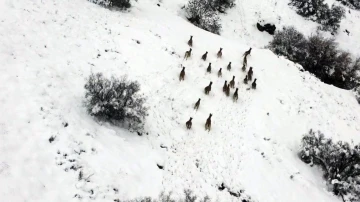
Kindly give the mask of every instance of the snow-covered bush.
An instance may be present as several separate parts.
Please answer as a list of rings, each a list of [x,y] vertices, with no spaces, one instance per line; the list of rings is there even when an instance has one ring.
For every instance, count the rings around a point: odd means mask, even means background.
[[[348,53],[337,49],[337,45],[334,39],[325,38],[319,35],[315,35],[308,38],[307,49],[307,56],[304,61],[300,63],[308,71],[312,73],[319,78],[325,83],[334,85],[341,88],[350,89],[348,85],[350,85],[350,79],[348,73],[348,69],[352,61],[351,55]]]
[[[300,15],[307,18],[313,18],[317,17],[320,13],[318,15],[318,12],[323,12],[325,8],[324,8],[326,4],[325,5],[324,0],[291,0],[289,4],[290,5],[295,7],[296,8],[296,12]]]
[[[332,39],[325,38],[319,35],[315,35],[308,38],[307,52],[307,57],[303,65],[305,69],[313,73],[324,82],[344,89],[352,89],[359,85],[360,79],[358,74],[360,70],[360,59],[358,58],[354,60],[350,53],[338,49],[337,43]]]
[[[288,59],[294,62],[298,62],[299,63],[305,59],[306,55],[306,50],[307,40],[303,34],[298,31],[293,27],[284,27],[282,31],[276,32],[273,39],[268,46],[268,48],[278,55],[282,55],[288,57]]]
[[[339,24],[344,16],[345,16],[345,11],[342,7],[333,5],[331,8],[323,1],[325,0],[290,0],[292,1],[288,4],[290,5],[294,7],[295,7],[297,13],[302,16],[318,23],[321,25],[321,29],[325,31],[329,31],[335,34],[340,25]]]
[[[185,6],[185,11],[187,15],[187,18],[191,23],[200,28],[215,34],[220,34],[221,28],[220,19],[218,15],[220,13],[225,13],[226,9],[232,8],[235,4],[235,0],[190,0]]]
[[[318,19],[319,24],[321,24],[321,25],[320,29],[324,31],[328,31],[332,33],[336,33],[336,32],[340,26],[340,23],[342,19],[345,15],[345,9],[341,8],[343,7],[333,5],[331,9],[327,9],[326,11],[322,12],[322,14]]]
[[[130,0],[88,0],[88,1],[107,7],[116,7],[122,9],[127,9],[131,7]]]
[[[352,89],[357,86],[360,80],[358,74],[360,67],[360,60],[353,61],[352,56],[347,52],[338,49],[337,45],[333,39],[326,38],[319,35],[315,35],[305,38],[301,33],[290,27],[276,33],[273,40],[269,43],[268,48],[276,54],[285,56],[292,61],[301,64],[305,70],[310,72],[324,82],[344,89]]]
[[[335,194],[343,197],[344,201],[351,202],[360,200],[360,145],[352,146],[348,143],[340,141],[335,143],[331,139],[325,138],[321,132],[315,132],[311,130],[303,138],[301,148],[299,155],[302,161],[312,166],[315,165],[320,167],[324,173],[324,177],[328,183],[329,186]]]
[[[122,9],[126,9],[131,7],[130,0],[108,0],[111,2],[111,6],[115,6]]]
[[[214,8],[221,13],[224,13],[226,9],[227,9],[231,8],[235,6],[235,0],[212,0],[212,2],[211,3]]]
[[[104,77],[100,72],[96,74],[91,74],[88,79],[85,85],[86,94],[85,95],[85,105],[89,114],[98,118],[115,123],[119,122],[124,124],[131,129],[137,130],[142,129],[144,119],[147,114],[147,109],[144,105],[146,99],[137,94],[140,89],[139,83],[129,81],[124,77],[120,79],[113,77],[110,79]]]
[[[213,33],[216,34],[220,34],[221,26],[220,21],[217,10],[214,8],[213,4],[213,0],[190,0],[186,6],[185,5],[185,10],[188,16],[187,18],[191,23],[200,28]]]
[[[358,0],[336,0],[338,1],[342,3],[342,4],[354,9],[360,10],[360,1]]]

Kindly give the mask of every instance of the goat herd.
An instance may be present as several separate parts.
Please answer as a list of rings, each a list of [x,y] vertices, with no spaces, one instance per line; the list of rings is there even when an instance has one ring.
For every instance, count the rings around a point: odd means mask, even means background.
[[[235,76],[233,76],[232,80],[228,83],[226,79],[223,88],[223,92],[224,92],[226,96],[230,96],[230,88],[235,88]],[[243,62],[242,71],[244,72],[246,71],[247,61],[247,56],[251,54],[251,52],[252,48],[251,48],[243,54]],[[251,66],[246,76],[243,81],[246,85],[247,84],[249,83],[247,82],[252,80],[253,73],[253,69]],[[205,126],[205,130],[206,130],[210,131],[211,127],[211,119],[212,115],[210,112],[210,114],[206,121]],[[186,60],[190,58],[192,52],[192,48],[189,49],[189,50],[185,52],[184,59]],[[182,81],[185,79],[185,67],[183,67],[181,72],[180,73],[179,80]],[[204,91],[207,96],[211,90],[212,82],[210,82],[209,85],[204,88]],[[235,103],[238,99],[238,89],[237,87],[232,97]],[[192,117],[190,117],[190,118],[186,123],[186,127],[187,129],[191,129],[192,125]],[[194,109],[196,110],[199,108],[201,99],[199,98],[197,102],[195,104]],[[190,36],[188,43],[188,44],[191,48],[193,44],[193,36]],[[207,51],[202,55],[201,59],[205,61],[206,61],[208,52]],[[222,56],[222,49],[221,47],[217,54],[217,58],[221,58]],[[257,80],[256,77],[252,83],[252,89],[256,89],[256,82]],[[217,73],[218,77],[222,77],[222,69],[221,67]],[[211,62],[210,62],[206,70],[209,73],[211,73]],[[231,69],[231,61],[227,66],[227,70],[230,71]]]

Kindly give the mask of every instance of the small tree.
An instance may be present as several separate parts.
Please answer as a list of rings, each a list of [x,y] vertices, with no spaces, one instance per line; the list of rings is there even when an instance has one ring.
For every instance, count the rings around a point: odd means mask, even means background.
[[[85,101],[86,108],[90,115],[94,116],[103,120],[115,122],[127,123],[130,129],[142,129],[144,119],[147,114],[147,109],[144,105],[146,99],[137,94],[140,89],[139,83],[129,81],[124,77],[120,79],[113,77],[110,79],[105,78],[101,72],[96,74],[91,74],[88,79],[85,85],[86,94],[85,95],[86,100]]]
[[[308,164],[319,166],[324,172],[324,177],[335,194],[342,196],[345,201],[356,201],[360,200],[360,145],[352,146],[345,142],[340,141],[335,143],[331,139],[325,138],[323,134],[319,132],[316,133],[311,130],[303,138],[301,148],[299,155],[302,161]]]
[[[221,26],[219,22],[219,18],[217,14],[217,12],[213,5],[213,0],[190,0],[186,6],[185,5],[185,10],[188,16],[188,20],[193,24],[198,27],[215,34],[220,34]]]

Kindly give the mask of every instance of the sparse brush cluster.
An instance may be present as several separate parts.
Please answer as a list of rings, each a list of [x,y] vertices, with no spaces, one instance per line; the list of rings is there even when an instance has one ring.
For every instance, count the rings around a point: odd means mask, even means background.
[[[318,166],[323,170],[325,178],[329,186],[335,194],[341,196],[345,202],[356,202],[360,200],[360,145],[353,146],[348,143],[340,141],[338,142],[334,142],[330,139],[325,138],[323,133],[311,131],[303,137],[301,149],[299,155],[302,161],[312,166],[314,165]]]
[[[180,199],[173,199],[173,198],[170,193],[168,194],[161,193],[157,199],[153,199],[149,197],[141,198],[130,200],[125,201],[116,199],[113,201],[118,202],[211,202],[210,198],[207,196],[200,198],[198,196],[194,195],[192,191],[188,189],[184,190],[184,196]],[[249,197],[244,195],[243,191],[237,192],[233,192],[229,191],[230,194],[235,197],[239,199],[239,201],[244,202],[252,202],[253,200]],[[221,191],[228,188],[223,185],[225,184],[222,184],[220,188],[219,186],[219,191]]]
[[[85,95],[85,105],[89,114],[103,120],[123,124],[130,129],[139,130],[143,129],[144,119],[147,114],[147,108],[144,106],[145,102],[145,98],[138,94],[140,87],[139,83],[135,82],[129,81],[125,77],[119,78],[112,77],[109,79],[104,77],[102,73],[95,74],[91,74],[88,79],[85,85],[86,94]]]
[[[360,10],[360,1],[358,0],[336,0],[338,1],[342,3],[342,4],[351,8],[354,9]]]
[[[290,0],[292,1],[288,4],[295,8],[298,14],[306,18],[316,22],[320,24],[321,26],[320,28],[325,31],[329,31],[333,33],[337,33],[336,32],[340,25],[339,25],[342,19],[345,15],[345,11],[342,7],[334,5],[330,8],[329,5],[324,2],[324,0]]]
[[[203,197],[205,198],[200,198],[195,195],[194,195],[192,191],[187,189],[188,190],[184,190],[184,196],[182,199],[174,200],[170,193],[168,194],[161,193],[159,197],[157,199],[153,199],[149,197],[142,198],[125,201],[121,200],[113,200],[116,202],[209,202],[211,201],[209,197],[207,196]]]
[[[120,9],[127,9],[131,7],[131,5],[130,0],[87,0],[89,1],[102,6],[109,7],[116,7]]]
[[[191,23],[200,28],[213,33],[216,34],[220,34],[221,28],[220,20],[218,14],[219,13],[224,13],[226,9],[230,8],[234,6],[234,0],[190,0],[185,7],[185,10],[187,14],[187,18]]]
[[[285,56],[292,61],[301,64],[305,70],[310,72],[327,84],[331,84],[340,88],[347,89],[352,89],[359,85],[360,80],[359,76],[360,66],[360,58],[353,60],[351,55],[347,52],[338,49],[336,42],[332,39],[325,38],[319,35],[314,35],[307,38],[302,34],[292,27],[286,27],[281,31],[276,33],[273,40],[269,44],[268,48],[276,54]]]

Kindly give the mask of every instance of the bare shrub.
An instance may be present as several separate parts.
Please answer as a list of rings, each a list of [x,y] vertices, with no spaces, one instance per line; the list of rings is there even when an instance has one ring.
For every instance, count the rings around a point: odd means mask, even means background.
[[[290,60],[303,66],[304,69],[312,73],[322,81],[328,84],[331,84],[340,88],[347,89],[352,89],[359,85],[360,80],[358,75],[360,68],[360,59],[353,60],[352,56],[347,52],[338,49],[337,43],[331,38],[326,38],[320,35],[314,35],[306,38],[299,32],[292,27],[288,27],[279,32],[276,33],[273,40],[269,43],[268,48],[276,54],[285,56]]]

